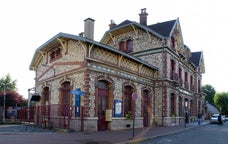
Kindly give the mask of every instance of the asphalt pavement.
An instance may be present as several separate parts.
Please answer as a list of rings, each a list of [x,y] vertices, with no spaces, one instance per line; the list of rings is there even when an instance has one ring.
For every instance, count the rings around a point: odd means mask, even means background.
[[[112,143],[119,144],[136,143],[161,136],[167,135],[187,130],[208,124],[209,124],[209,121],[203,121],[199,126],[197,122],[192,122],[185,125],[183,124],[172,126],[155,126],[144,128],[131,129],[123,130],[114,130],[116,131],[110,130],[94,132],[73,132],[65,133],[65,131],[55,130],[51,130],[45,129],[31,125],[24,124],[20,125],[0,125],[0,136],[7,135],[33,135],[33,137],[39,137],[39,139],[44,140],[45,140],[44,136],[50,137],[51,135],[53,143],[55,140],[59,143],[61,143],[61,139],[63,144],[66,139],[68,143],[77,143],[75,142],[82,144],[114,144]]]

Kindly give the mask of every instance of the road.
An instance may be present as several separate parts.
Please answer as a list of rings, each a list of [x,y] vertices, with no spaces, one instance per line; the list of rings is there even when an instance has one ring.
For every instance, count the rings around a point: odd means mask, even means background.
[[[144,144],[227,144],[228,142],[228,122],[227,122],[222,125],[213,124],[209,124],[201,127],[193,128],[193,129],[182,132],[177,133],[165,136],[163,136],[150,140],[141,143]]]

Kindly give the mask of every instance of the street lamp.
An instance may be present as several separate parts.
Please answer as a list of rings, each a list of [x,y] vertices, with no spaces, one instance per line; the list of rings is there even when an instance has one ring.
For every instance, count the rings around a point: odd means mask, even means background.
[[[28,89],[28,100],[27,107],[28,107],[27,114],[27,121],[30,122],[30,107],[31,95],[30,91],[33,91],[31,90],[35,91],[35,87]]]

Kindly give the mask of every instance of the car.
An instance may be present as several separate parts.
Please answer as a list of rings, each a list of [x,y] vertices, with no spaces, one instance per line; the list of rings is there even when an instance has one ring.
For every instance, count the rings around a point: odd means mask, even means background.
[[[216,123],[217,125],[218,121],[219,114],[213,114],[210,120],[210,122],[211,124]],[[223,114],[222,116],[222,121],[225,122],[226,120],[225,116]]]

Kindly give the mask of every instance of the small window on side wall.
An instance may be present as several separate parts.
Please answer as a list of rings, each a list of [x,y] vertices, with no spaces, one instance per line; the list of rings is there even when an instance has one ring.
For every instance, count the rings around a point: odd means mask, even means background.
[[[130,52],[132,52],[133,46],[133,42],[130,38],[128,41],[127,39],[127,50],[128,54]]]
[[[133,48],[133,41],[130,39],[126,40],[128,41],[121,41],[119,44],[119,50],[123,52],[128,53],[132,52]]]

